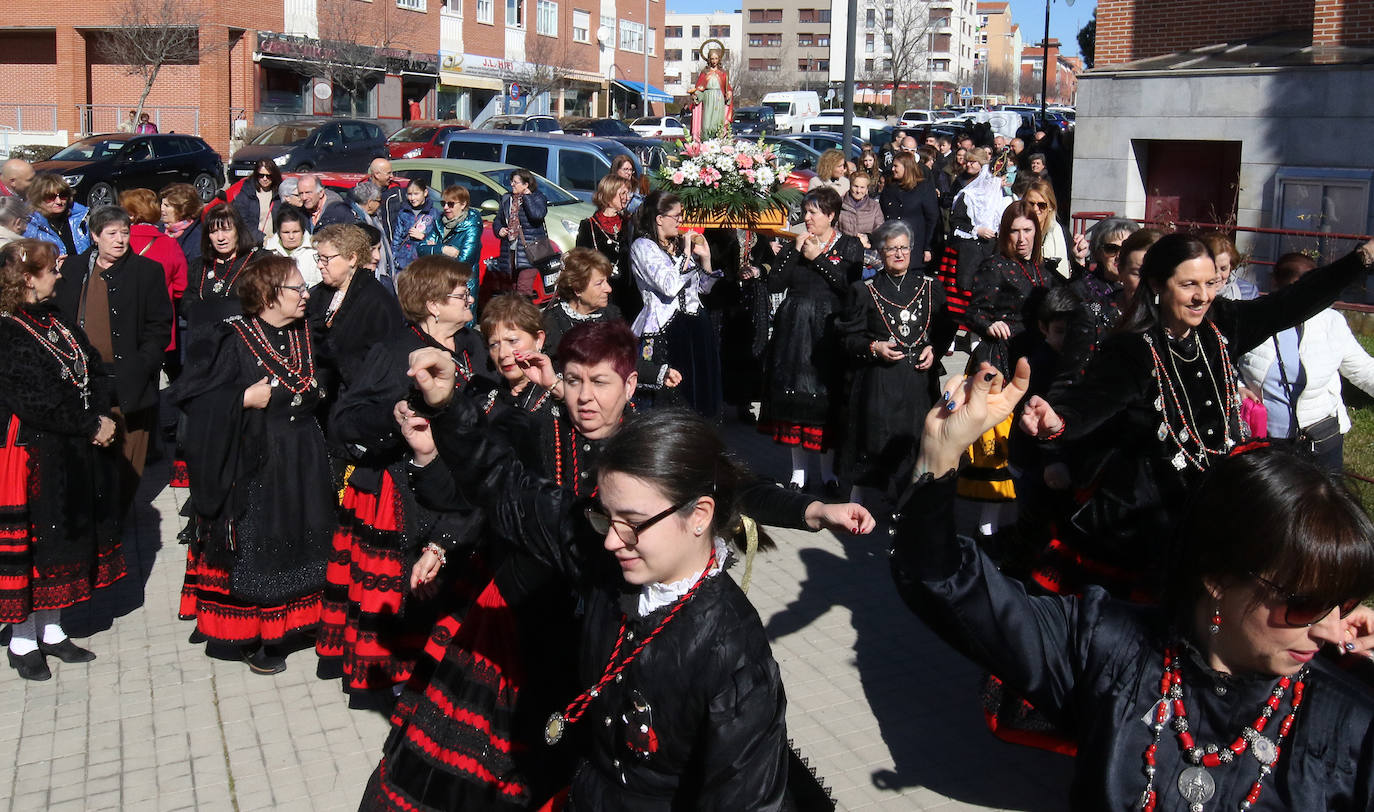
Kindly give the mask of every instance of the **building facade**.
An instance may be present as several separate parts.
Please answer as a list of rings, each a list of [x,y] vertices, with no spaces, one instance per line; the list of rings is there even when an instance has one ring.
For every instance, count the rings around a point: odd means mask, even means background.
[[[768,85],[778,90],[817,90],[824,97],[831,79],[832,63],[832,5],[822,0],[746,0],[742,9],[744,31],[740,69],[746,73],[762,76]]]
[[[672,95],[684,99],[704,65],[700,55],[700,44],[710,39],[720,40],[725,46],[727,67],[737,71],[742,54],[744,15],[739,11],[715,11],[707,13],[676,13],[669,10],[665,19],[663,88]]]
[[[977,73],[981,75],[979,94],[984,101],[1012,101],[1020,98],[1022,38],[1020,26],[1013,22],[1009,2],[984,2],[977,5],[979,24],[976,48]]]
[[[899,101],[904,104],[927,104],[937,106],[958,102],[959,87],[972,87],[979,45],[979,19],[976,0],[860,0],[855,38],[858,100],[892,105],[894,84],[900,86]],[[847,3],[835,0],[832,13],[830,81],[838,84],[844,80],[847,45]]]
[[[1081,60],[1065,57],[1060,53],[1060,41],[1051,37],[1045,48],[1040,45],[1029,45],[1022,48],[1020,63],[1019,100],[1023,103],[1041,103],[1042,89],[1045,93],[1044,104],[1074,105],[1077,92],[1077,73],[1081,71]]]

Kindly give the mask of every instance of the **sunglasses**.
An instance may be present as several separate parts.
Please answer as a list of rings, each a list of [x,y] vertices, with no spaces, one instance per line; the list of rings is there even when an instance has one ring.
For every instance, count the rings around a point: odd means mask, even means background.
[[[1119,254],[1121,250],[1121,244],[1117,243],[1105,243],[1100,246],[1100,250],[1107,256],[1114,256]]]
[[[48,195],[47,199],[48,201],[63,200],[68,200],[72,198],[72,193],[69,191],[61,191]]]
[[[1032,207],[1040,211],[1044,211],[1049,208],[1049,204],[1044,201],[1023,201]]]
[[[1274,616],[1278,623],[1289,628],[1310,627],[1328,616],[1333,609],[1338,609],[1340,618],[1348,617],[1362,602],[1359,598],[1350,599],[1339,603],[1333,603],[1328,599],[1320,597],[1293,593],[1255,573],[1251,573],[1253,578],[1268,589],[1281,601],[1282,609]]]
[[[269,179],[273,176],[269,173],[264,173],[258,172],[260,173],[256,173],[256,177],[261,179],[266,178],[264,179]]]
[[[588,506],[584,512],[587,519],[595,532],[603,536],[613,527],[622,542],[632,545],[637,543],[641,534],[652,526],[695,501],[696,496],[670,507],[663,511],[641,522],[633,523],[623,520],[610,518],[603,508],[596,505]]]

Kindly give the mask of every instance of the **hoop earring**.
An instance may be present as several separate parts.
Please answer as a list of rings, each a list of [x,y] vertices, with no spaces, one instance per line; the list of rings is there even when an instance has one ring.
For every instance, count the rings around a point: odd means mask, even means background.
[[[1221,629],[1222,621],[1220,613],[1221,611],[1219,601],[1214,604],[1214,609],[1211,617],[1208,631],[1212,635],[1218,635]]]

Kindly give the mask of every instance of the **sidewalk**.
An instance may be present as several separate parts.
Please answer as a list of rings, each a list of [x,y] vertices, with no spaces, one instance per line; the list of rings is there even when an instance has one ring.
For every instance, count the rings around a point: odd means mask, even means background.
[[[67,630],[100,656],[90,665],[69,665],[49,659],[55,678],[45,683],[27,683],[6,667],[0,677],[0,809],[17,810],[355,810],[388,731],[386,718],[376,711],[350,710],[337,680],[318,680],[313,650],[292,653],[285,673],[272,677],[255,676],[241,663],[211,659],[185,640],[193,625],[175,619],[185,553],[175,538],[184,491],[142,494],[143,508],[125,535],[130,575],[89,603],[66,613]],[[884,531],[872,537],[840,541],[829,533],[773,531],[779,550],[758,557],[749,594],[768,629],[789,697],[789,736],[834,791],[840,809],[964,810],[985,809],[1054,810],[1065,808],[1070,764],[1065,758],[1001,743],[985,732],[977,699],[980,673],[932,636],[899,601],[889,577]],[[787,453],[750,428],[727,422],[724,430],[733,448],[765,475],[785,476]],[[165,481],[165,468],[151,465],[146,482]]]

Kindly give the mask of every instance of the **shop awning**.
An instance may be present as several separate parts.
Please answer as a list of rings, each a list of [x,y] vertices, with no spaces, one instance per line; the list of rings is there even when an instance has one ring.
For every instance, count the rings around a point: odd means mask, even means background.
[[[648,101],[653,102],[669,103],[673,101],[674,97],[662,89],[649,85],[648,88]],[[644,87],[643,83],[636,82],[629,80],[615,80],[615,84],[619,85],[634,94],[639,95],[644,95]]]

